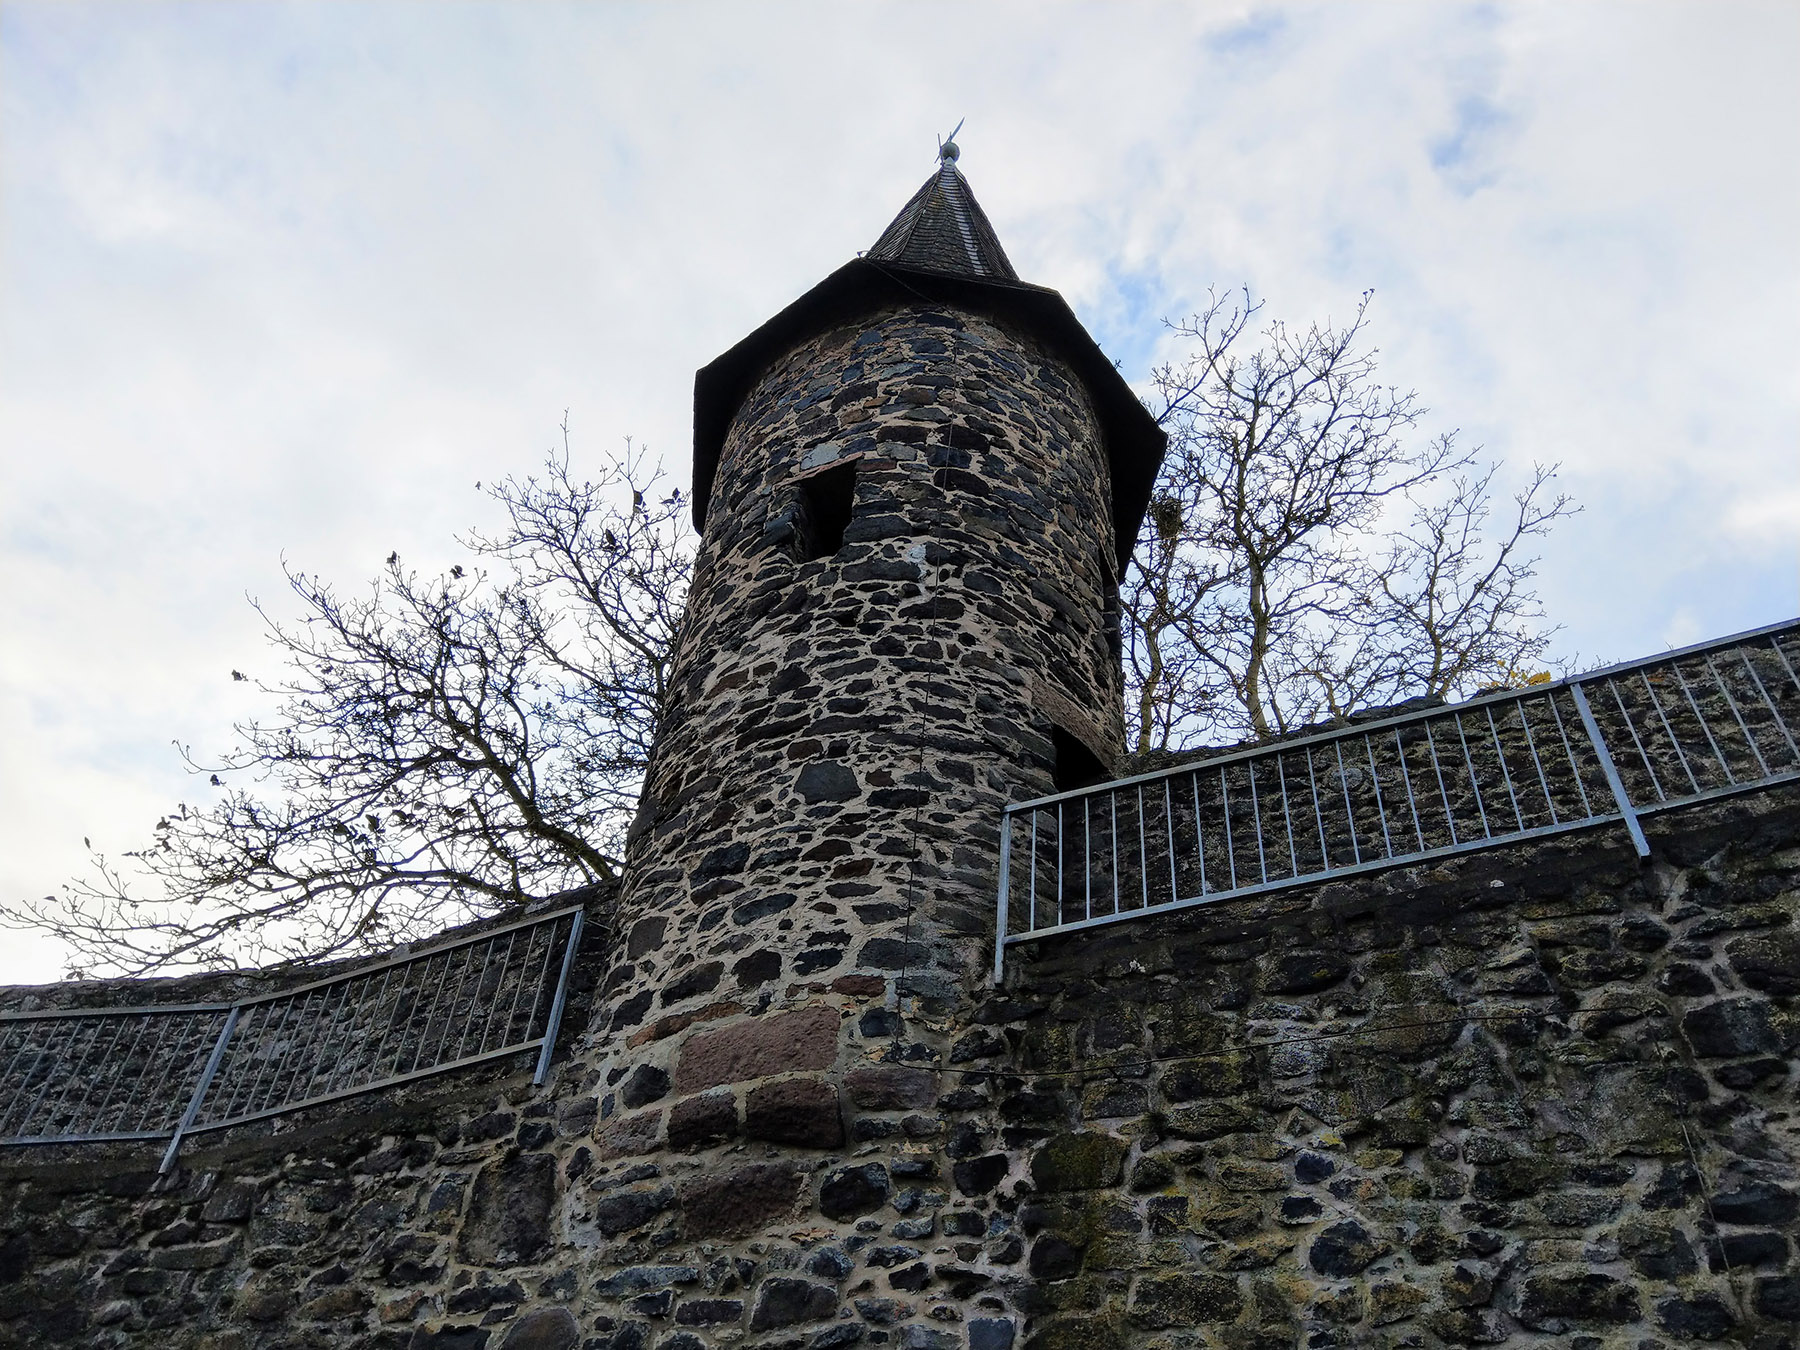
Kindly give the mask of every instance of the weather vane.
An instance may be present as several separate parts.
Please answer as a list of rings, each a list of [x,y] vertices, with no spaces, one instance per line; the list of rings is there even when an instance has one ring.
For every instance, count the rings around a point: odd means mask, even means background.
[[[960,120],[947,138],[939,138],[938,156],[940,160],[954,162],[958,157],[960,152],[954,140],[966,120],[966,118]]]

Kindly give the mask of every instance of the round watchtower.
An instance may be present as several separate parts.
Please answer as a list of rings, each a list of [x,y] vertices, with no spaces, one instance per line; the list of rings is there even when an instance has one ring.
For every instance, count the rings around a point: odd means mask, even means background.
[[[1163,435],[1055,292],[1019,282],[947,145],[940,166],[865,256],[845,266],[697,375],[694,510],[703,534],[664,719],[630,841],[621,908],[622,943],[595,1028],[625,1055],[704,1019],[895,981],[900,999],[940,1007],[983,963],[992,931],[1001,805],[1109,775],[1123,749],[1117,589],[1162,451]]]

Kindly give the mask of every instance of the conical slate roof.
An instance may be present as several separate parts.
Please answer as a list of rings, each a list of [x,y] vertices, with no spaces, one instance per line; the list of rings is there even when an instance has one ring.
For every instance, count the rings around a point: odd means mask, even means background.
[[[945,304],[1000,318],[1035,336],[1070,366],[1093,400],[1110,464],[1115,552],[1120,572],[1128,564],[1166,444],[1164,433],[1056,290],[1021,282],[955,162],[958,151],[952,141],[941,146],[939,167],[865,253],[844,265],[696,373],[694,413],[693,508],[695,525],[703,529],[722,447],[733,416],[761,373],[783,353],[829,327],[894,305]]]
[[[957,147],[949,141],[940,150],[940,167],[917,191],[864,257],[928,271],[973,277],[1019,280],[992,226],[972,194],[969,184],[956,167]]]

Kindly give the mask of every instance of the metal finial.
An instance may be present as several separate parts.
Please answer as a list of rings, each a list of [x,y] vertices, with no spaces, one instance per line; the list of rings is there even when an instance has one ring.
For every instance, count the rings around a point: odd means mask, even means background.
[[[960,151],[954,140],[967,118],[960,120],[947,138],[939,138],[939,147],[938,152],[940,161],[954,163],[959,156]]]

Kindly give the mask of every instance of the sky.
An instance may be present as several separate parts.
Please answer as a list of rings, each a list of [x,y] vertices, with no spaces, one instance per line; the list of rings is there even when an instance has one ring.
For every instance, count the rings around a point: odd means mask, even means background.
[[[1164,322],[1193,313],[1211,288],[1246,287],[1290,322],[1346,318],[1367,288],[1384,379],[1421,393],[1429,432],[1458,428],[1514,481],[1542,461],[1583,507],[1544,547],[1539,587],[1565,662],[1627,659],[1800,613],[1800,18],[1793,3],[1492,4],[802,3],[25,3],[3,0],[0,20],[0,897],[44,896],[85,866],[85,839],[112,856],[140,844],[173,801],[205,799],[173,747],[213,754],[231,744],[231,723],[268,706],[230,671],[278,675],[250,598],[288,616],[283,563],[355,587],[395,549],[427,570],[451,561],[456,533],[494,521],[477,483],[531,470],[569,427],[575,463],[634,437],[687,477],[693,372],[874,239],[934,166],[937,139],[964,118],[962,167],[1022,278],[1059,289],[1135,386],[1176,350]],[[53,942],[0,930],[0,983],[56,979],[63,959]]]

